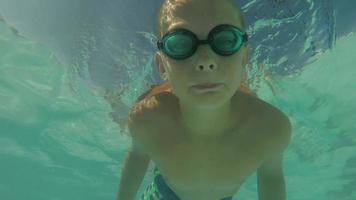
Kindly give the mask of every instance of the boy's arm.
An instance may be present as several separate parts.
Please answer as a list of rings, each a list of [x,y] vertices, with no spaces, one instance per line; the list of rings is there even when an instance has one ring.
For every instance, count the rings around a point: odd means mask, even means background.
[[[133,114],[129,113],[131,114],[128,126],[130,134],[132,138],[132,146],[129,150],[127,154],[121,174],[121,179],[118,193],[117,200],[134,200],[134,199],[143,179],[149,165],[150,157],[145,153],[141,150],[139,142],[140,135],[144,134],[143,129],[138,127],[138,126],[143,123],[134,116],[138,114]]]
[[[276,131],[280,133],[272,137],[273,144],[271,148],[274,149],[272,154],[267,158],[257,170],[257,174],[258,192],[259,200],[286,200],[286,191],[285,178],[283,172],[283,157],[284,151],[287,147],[290,141],[291,137],[291,126],[290,122],[287,117],[284,117],[282,121],[279,121],[283,128],[279,131]]]
[[[117,198],[117,200],[134,200],[134,199],[143,179],[145,174],[147,170],[150,159],[147,155],[143,155],[138,153],[134,151],[129,151],[126,157],[124,164],[124,166],[121,173],[121,179],[118,193]]]
[[[282,164],[282,154],[271,159],[270,157],[270,160],[266,161],[262,167],[258,169],[257,175],[258,193],[259,200],[286,200],[286,192],[285,179],[283,173]],[[265,169],[267,168],[274,168],[272,169]]]

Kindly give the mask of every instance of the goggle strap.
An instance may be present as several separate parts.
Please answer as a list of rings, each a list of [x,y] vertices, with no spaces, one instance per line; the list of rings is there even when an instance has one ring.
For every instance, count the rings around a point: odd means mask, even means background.
[[[248,41],[248,37],[247,33],[244,33],[243,36],[243,42],[247,42]]]
[[[160,39],[158,42],[157,40],[157,46],[159,50],[163,49],[163,43]]]

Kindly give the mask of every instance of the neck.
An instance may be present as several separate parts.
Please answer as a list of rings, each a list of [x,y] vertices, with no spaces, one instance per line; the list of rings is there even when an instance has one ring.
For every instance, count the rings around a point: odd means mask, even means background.
[[[224,104],[224,105],[207,109],[208,108],[199,108],[195,106],[191,106],[187,104],[180,103],[180,122],[189,136],[198,138],[205,137],[217,137],[221,136],[232,128],[234,123],[233,122],[234,120],[232,107],[231,100],[230,100]]]

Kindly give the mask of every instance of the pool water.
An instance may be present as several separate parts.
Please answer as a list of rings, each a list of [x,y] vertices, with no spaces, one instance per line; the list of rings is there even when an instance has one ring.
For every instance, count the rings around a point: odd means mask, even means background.
[[[61,62],[48,46],[17,33],[15,29],[4,21],[0,21],[0,199],[9,200],[67,200],[71,199],[100,200],[115,199],[124,159],[131,140],[123,123],[115,123],[113,120],[125,122],[128,110],[136,98],[148,88],[147,74],[156,73],[151,68],[152,57],[144,61],[147,65],[141,70],[131,70],[126,74],[130,80],[120,96],[116,96],[118,102],[112,107],[103,96],[106,90],[99,89],[98,82],[88,81],[91,71],[87,68],[77,68],[73,65],[69,67]],[[269,74],[258,71],[249,76],[261,77],[258,82],[249,82],[260,98],[283,111],[291,120],[293,128],[292,140],[284,155],[284,170],[288,200],[356,200],[356,123],[356,65],[356,33],[351,32],[333,41],[334,47],[313,54],[313,61],[305,63],[298,73],[282,74]],[[247,179],[233,200],[257,200],[256,172]],[[153,162],[148,170],[138,193],[140,195],[152,179]],[[135,66],[137,56],[129,50],[125,62]],[[254,28],[257,29],[264,24],[260,20]],[[125,69],[132,69],[127,64]],[[258,65],[255,59],[253,65]]]

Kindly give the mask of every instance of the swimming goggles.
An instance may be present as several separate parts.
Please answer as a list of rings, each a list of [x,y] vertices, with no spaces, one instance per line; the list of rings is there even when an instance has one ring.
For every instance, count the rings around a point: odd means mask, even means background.
[[[162,51],[171,58],[178,60],[182,60],[188,58],[193,55],[197,51],[198,45],[205,44],[209,44],[213,51],[219,55],[224,56],[229,56],[237,52],[241,48],[242,44],[248,41],[248,37],[247,33],[243,33],[238,27],[231,25],[227,24],[223,24],[215,27],[210,31],[207,40],[199,40],[196,35],[192,32],[186,29],[181,28],[173,30],[164,35],[162,39],[157,41],[157,45],[158,49]]]

